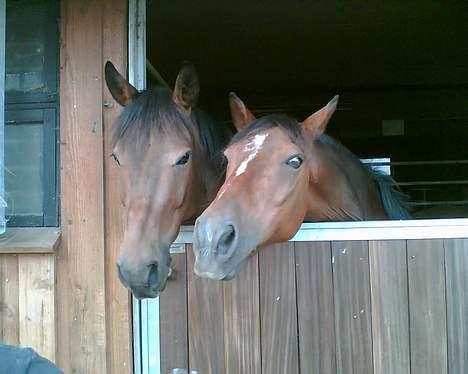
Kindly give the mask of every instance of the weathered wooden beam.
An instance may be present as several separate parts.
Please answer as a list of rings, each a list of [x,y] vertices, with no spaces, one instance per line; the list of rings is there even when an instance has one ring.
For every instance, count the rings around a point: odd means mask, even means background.
[[[103,1],[85,1],[63,0],[61,13],[60,100],[61,105],[60,116],[61,137],[60,141],[61,161],[61,209],[62,239],[57,261],[57,356],[58,366],[67,373],[107,373],[106,355],[107,347],[106,333],[104,219],[104,179],[102,111],[103,85]]]
[[[104,169],[104,242],[106,321],[106,337],[107,367],[108,373],[127,374],[131,369],[132,363],[131,350],[131,335],[130,326],[131,322],[130,301],[129,294],[119,281],[116,269],[116,264],[124,227],[124,217],[120,200],[120,178],[116,164],[109,156],[112,152],[112,144],[113,128],[122,108],[114,101],[103,80],[103,103],[114,103],[114,105],[107,105],[103,111],[103,135],[104,151],[103,155]],[[103,62],[110,60],[121,73],[125,75],[127,64],[127,10],[128,2],[124,0],[104,0],[103,41]]]

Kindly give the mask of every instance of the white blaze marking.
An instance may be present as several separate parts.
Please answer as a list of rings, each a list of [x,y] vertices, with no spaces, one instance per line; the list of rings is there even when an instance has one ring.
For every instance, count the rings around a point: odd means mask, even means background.
[[[260,135],[255,135],[253,139],[244,147],[244,152],[250,152],[245,160],[243,160],[236,171],[235,175],[238,176],[244,173],[249,163],[255,158],[262,147],[265,140],[268,136],[268,134],[264,134]]]
[[[235,177],[239,176],[245,172],[249,163],[256,157],[258,153],[261,149],[265,141],[269,134],[263,134],[261,135],[255,135],[251,141],[247,144],[245,146],[243,150],[245,153],[249,152],[247,158],[243,160],[237,169],[235,173]],[[220,200],[227,190],[231,185],[233,181],[229,181],[225,186],[218,194],[216,200]]]

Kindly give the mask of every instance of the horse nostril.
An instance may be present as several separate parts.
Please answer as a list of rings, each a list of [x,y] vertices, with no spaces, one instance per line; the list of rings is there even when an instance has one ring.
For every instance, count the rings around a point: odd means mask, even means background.
[[[158,264],[156,263],[152,263],[154,264],[149,265],[148,282],[148,287],[151,287],[157,284],[158,282]]]
[[[217,249],[219,254],[226,254],[232,246],[234,242],[236,233],[233,225],[227,225],[226,229],[225,230],[220,237]]]

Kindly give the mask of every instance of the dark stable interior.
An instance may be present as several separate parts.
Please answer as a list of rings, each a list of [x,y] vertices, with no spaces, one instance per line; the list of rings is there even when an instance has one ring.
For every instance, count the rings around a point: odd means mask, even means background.
[[[349,1],[227,1],[149,0],[147,11],[147,58],[169,84],[173,85],[177,73],[184,60],[194,63],[200,75],[201,85],[200,106],[218,120],[229,121],[228,92],[235,91],[256,115],[277,112],[285,113],[301,120],[324,105],[336,94],[340,95],[339,107],[326,130],[361,158],[391,158],[391,173],[411,199],[417,217],[468,217],[468,2],[402,1],[369,2]],[[157,84],[154,76],[148,73],[149,84]]]

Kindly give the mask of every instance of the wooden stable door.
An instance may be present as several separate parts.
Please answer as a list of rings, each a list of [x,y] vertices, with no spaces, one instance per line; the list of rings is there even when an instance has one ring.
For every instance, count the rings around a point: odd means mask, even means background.
[[[271,246],[259,252],[233,281],[219,282],[199,278],[194,275],[191,245],[186,245],[186,253],[173,255],[177,278],[169,283],[160,300],[160,334],[161,372],[167,374],[173,368],[189,368],[200,373],[255,374],[336,373],[435,374],[468,372],[468,296],[465,288],[468,283],[468,239],[433,239],[426,240],[351,241],[347,242],[292,242]]]

